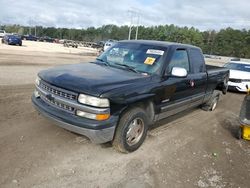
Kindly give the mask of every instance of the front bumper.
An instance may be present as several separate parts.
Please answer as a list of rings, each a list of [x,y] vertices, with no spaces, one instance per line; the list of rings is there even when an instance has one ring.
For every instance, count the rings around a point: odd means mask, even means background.
[[[250,82],[245,82],[237,83],[229,81],[228,84],[230,90],[234,90],[242,92],[247,92],[247,90],[246,86],[247,84],[250,88]]]
[[[36,98],[33,94],[32,99],[32,101],[35,108],[44,116],[49,119],[53,121],[59,126],[70,131],[83,135],[87,137],[94,143],[105,143],[110,141],[114,139],[113,138],[116,126],[118,119],[119,118],[115,116],[111,116],[108,120],[102,121],[91,120],[84,118],[79,117],[56,108],[44,102],[41,98]]]

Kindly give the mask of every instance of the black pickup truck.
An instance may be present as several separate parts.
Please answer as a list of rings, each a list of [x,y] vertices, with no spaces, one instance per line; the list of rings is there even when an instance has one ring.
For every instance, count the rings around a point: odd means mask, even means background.
[[[145,139],[148,129],[157,121],[193,107],[201,107],[207,111],[215,109],[219,98],[220,92],[226,94],[228,86],[229,70],[223,68],[212,66],[206,66],[202,52],[200,48],[194,46],[175,43],[139,40],[137,41],[120,41],[102,54],[93,62],[61,66],[46,70],[40,72],[36,80],[36,87],[32,99],[35,108],[42,114],[48,118],[54,120],[60,126],[66,129],[87,136],[93,143],[103,143],[111,141],[114,147],[122,152],[131,152],[139,148]]]

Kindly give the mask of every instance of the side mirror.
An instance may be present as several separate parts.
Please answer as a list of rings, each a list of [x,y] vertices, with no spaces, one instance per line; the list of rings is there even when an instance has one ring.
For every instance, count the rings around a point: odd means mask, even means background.
[[[186,69],[185,68],[177,67],[173,67],[171,72],[171,76],[183,78],[188,76],[186,75],[188,74]]]

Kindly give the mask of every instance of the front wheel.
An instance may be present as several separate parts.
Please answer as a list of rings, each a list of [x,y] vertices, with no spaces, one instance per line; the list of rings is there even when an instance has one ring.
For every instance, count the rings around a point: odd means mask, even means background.
[[[148,126],[148,122],[149,122],[146,114],[144,110],[138,107],[129,110],[123,114],[119,122],[115,135],[114,139],[112,145],[113,143],[114,148],[121,152],[126,153],[132,152],[136,150],[141,146],[145,139],[147,134]]]

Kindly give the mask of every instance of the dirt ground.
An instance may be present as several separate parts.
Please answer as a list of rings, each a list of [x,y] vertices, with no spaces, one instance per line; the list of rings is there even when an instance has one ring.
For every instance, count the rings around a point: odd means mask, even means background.
[[[213,112],[207,112],[197,109],[182,113],[159,123],[149,132],[146,141],[138,151],[130,154],[121,154],[114,150],[109,144],[97,145],[93,144],[84,137],[70,132],[58,127],[41,116],[33,109],[30,99],[34,88],[34,80],[38,71],[54,66],[90,61],[94,59],[94,56],[86,56],[85,52],[91,49],[78,49],[73,53],[61,46],[53,46],[57,44],[40,43],[24,41],[24,47],[0,45],[0,187],[78,187],[96,188],[107,187],[115,188],[120,187],[136,188],[145,187],[169,187],[173,188],[186,187],[200,187],[233,188],[237,187],[246,188],[250,185],[250,142],[238,140],[234,137],[238,124],[238,115],[244,94],[236,93],[229,93],[221,98],[218,108]],[[56,50],[49,50],[55,48]]]

